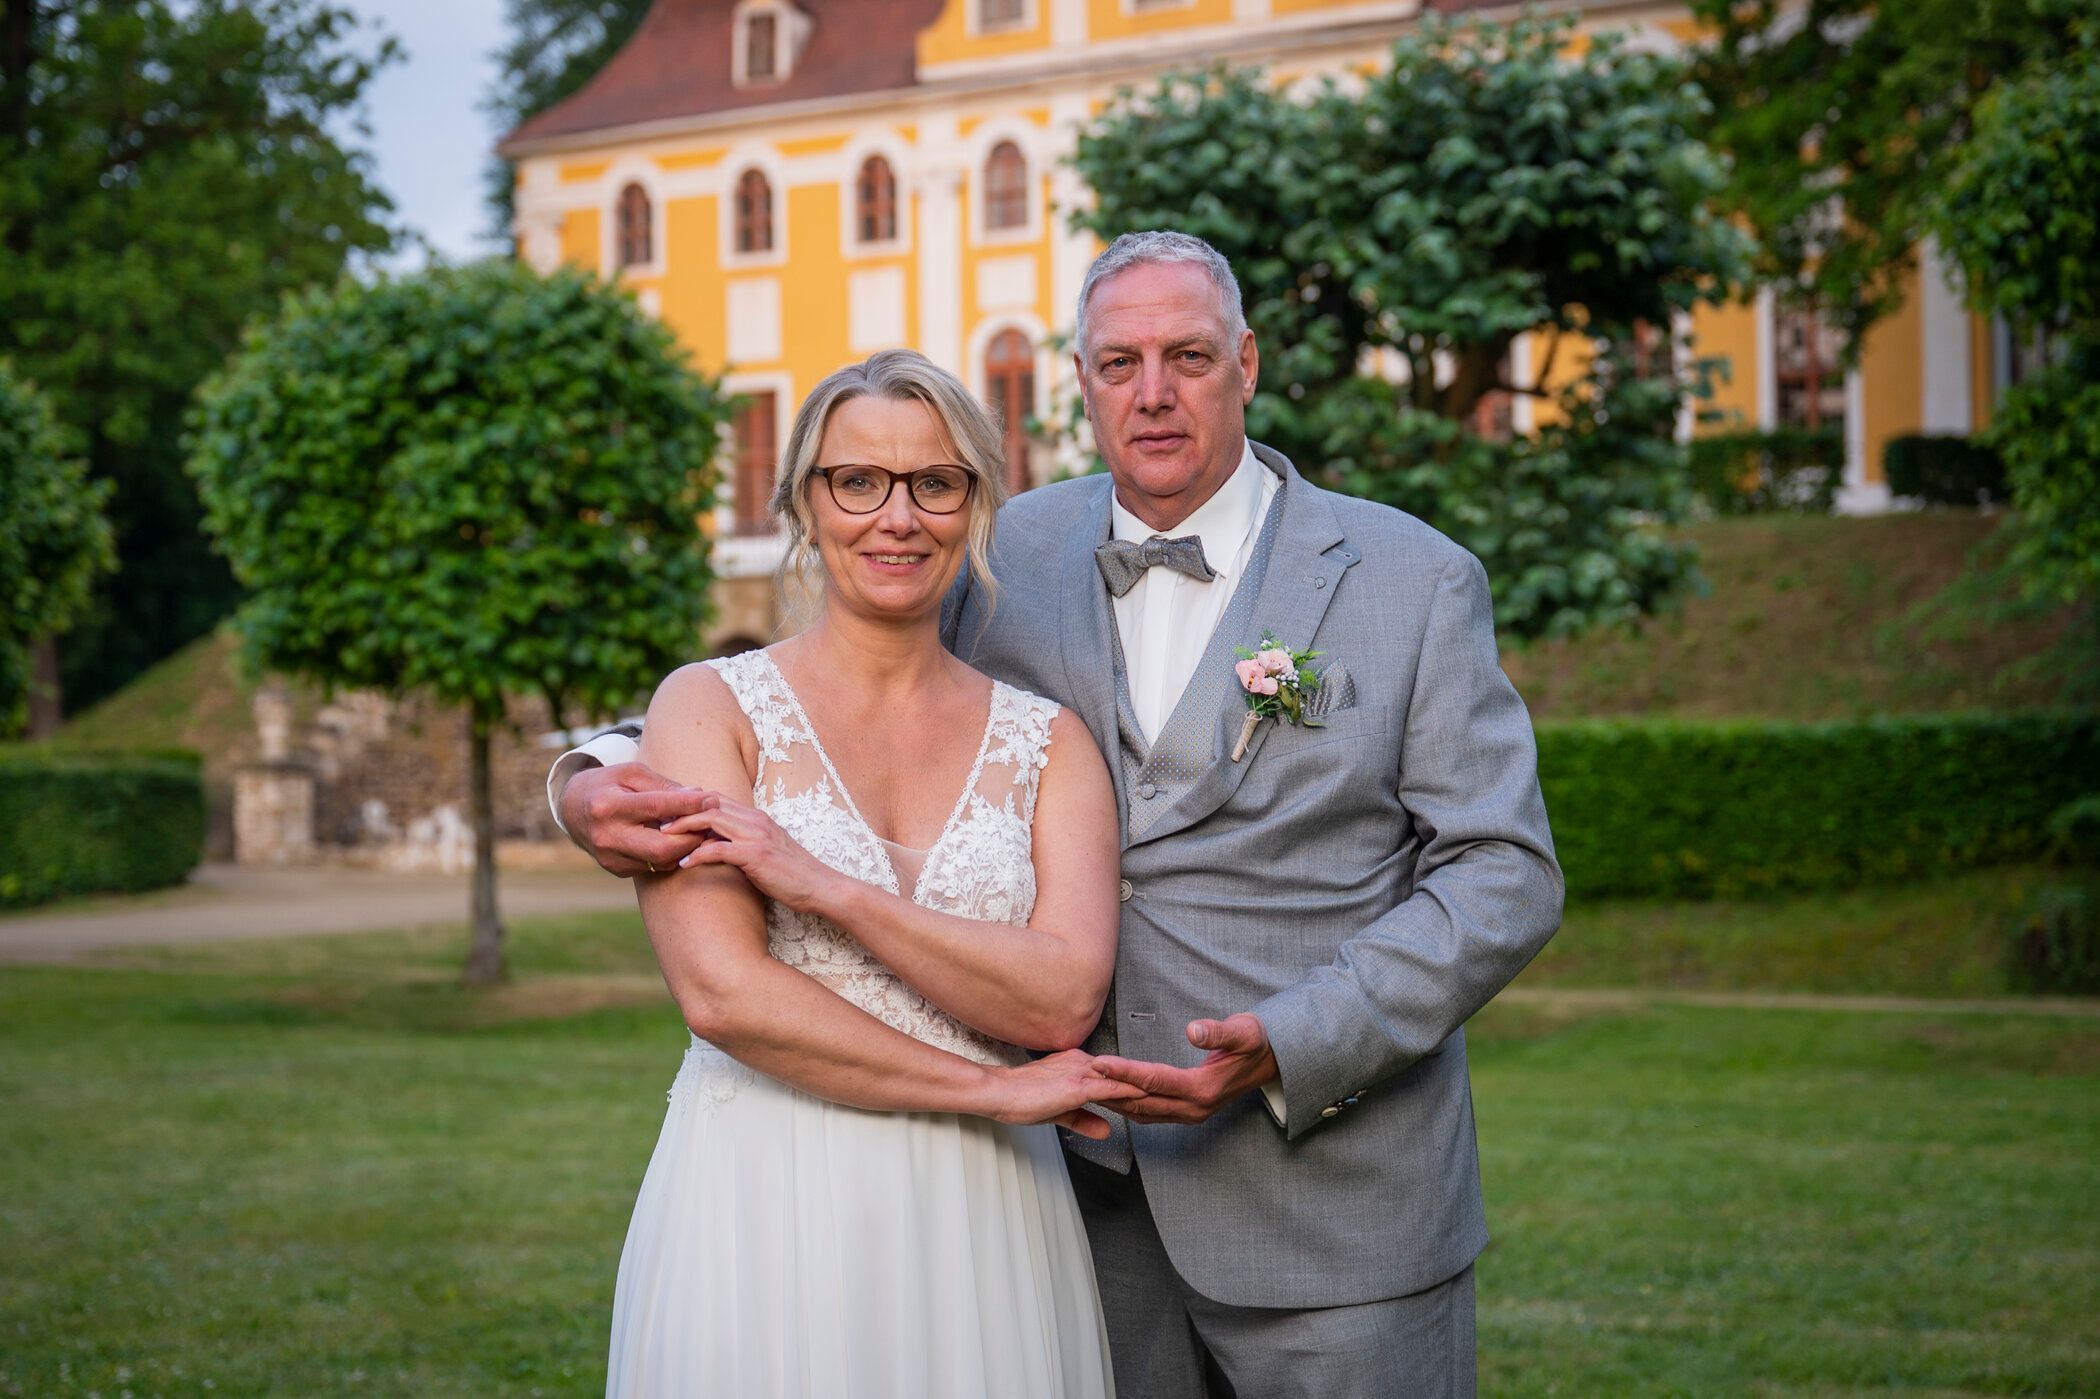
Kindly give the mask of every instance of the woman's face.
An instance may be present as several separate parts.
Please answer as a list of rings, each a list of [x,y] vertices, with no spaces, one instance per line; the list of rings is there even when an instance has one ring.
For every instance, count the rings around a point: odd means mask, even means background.
[[[936,610],[966,557],[974,497],[949,514],[934,513],[917,504],[899,479],[880,506],[869,513],[853,514],[838,505],[825,478],[812,475],[807,486],[814,523],[814,542],[825,567],[830,600],[860,614],[910,619]],[[849,485],[868,488],[868,476],[853,480],[845,468],[870,466],[901,475],[930,466],[960,465],[932,408],[921,402],[863,395],[837,406],[828,417],[819,446],[817,467],[833,469],[843,494]]]

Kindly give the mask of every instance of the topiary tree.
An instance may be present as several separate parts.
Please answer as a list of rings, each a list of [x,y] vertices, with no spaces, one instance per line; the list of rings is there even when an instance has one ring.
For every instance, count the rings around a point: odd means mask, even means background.
[[[107,481],[90,481],[84,461],[70,455],[68,438],[57,422],[47,399],[0,362],[0,597],[7,604],[0,611],[0,738],[19,734],[26,723],[34,677],[32,655],[36,644],[62,631],[85,609],[95,577],[115,567],[110,525],[103,511],[113,486]]]
[[[1208,239],[1234,262],[1264,354],[1261,391],[1249,409],[1249,429],[1334,485],[1420,514],[1480,555],[1496,578],[1497,623],[1513,637],[1546,636],[1637,617],[1659,606],[1690,573],[1689,548],[1663,536],[1688,505],[1684,452],[1674,439],[1679,409],[1698,376],[1679,364],[1672,319],[1698,303],[1720,299],[1748,275],[1749,240],[1710,207],[1724,172],[1694,134],[1706,108],[1676,61],[1630,51],[1609,34],[1580,46],[1570,20],[1523,19],[1507,25],[1430,22],[1395,45],[1388,69],[1359,82],[1290,95],[1257,74],[1225,71],[1169,79],[1145,95],[1122,94],[1080,139],[1076,160],[1096,199],[1075,221],[1105,238],[1136,228],[1175,227]],[[1529,397],[1538,409],[1533,433],[1483,433],[1478,419],[1490,395]],[[1513,343],[1526,333],[1539,348],[1537,373],[1517,383],[1509,370]]]
[[[294,298],[203,391],[192,421],[190,460],[215,538],[250,594],[236,619],[254,662],[335,686],[424,693],[467,711],[477,852],[466,982],[485,984],[503,973],[502,931],[495,903],[489,747],[512,694],[538,694],[556,715],[608,713],[632,701],[693,648],[710,574],[699,516],[710,498],[723,399],[687,366],[671,335],[620,294],[567,268],[546,279],[511,261],[493,261],[365,286],[351,284]]]

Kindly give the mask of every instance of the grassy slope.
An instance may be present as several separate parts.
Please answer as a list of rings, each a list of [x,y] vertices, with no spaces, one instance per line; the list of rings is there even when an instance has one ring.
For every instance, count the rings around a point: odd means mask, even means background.
[[[459,930],[152,951],[85,969],[0,968],[0,1395],[583,1395],[602,1391],[603,1349],[619,1243],[683,1042],[631,913],[520,924],[516,983],[489,997],[452,986]],[[2054,1018],[1494,1005],[1469,1028],[1494,1244],[1480,1266],[1483,1391],[1489,1394],[2079,1394],[2100,1391],[2100,1206],[2089,1186],[2100,1139],[2100,1022]]]
[[[1958,623],[1946,636],[1912,611],[1956,581],[1970,552],[1990,538],[1999,521],[1962,512],[1859,518],[1778,517],[1714,522],[1691,529],[1710,592],[1647,624],[1636,634],[1605,631],[1508,654],[1504,661],[1537,720],[1612,716],[1704,718],[1746,716],[1808,721],[1878,714],[2042,707],[2056,698],[2052,684],[2014,674],[2018,662],[2041,651],[2057,636],[2061,621]]]

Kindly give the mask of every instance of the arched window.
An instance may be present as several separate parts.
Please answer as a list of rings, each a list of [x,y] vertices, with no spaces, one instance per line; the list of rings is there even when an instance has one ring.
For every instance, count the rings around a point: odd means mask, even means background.
[[[1027,163],[1018,146],[1010,140],[995,145],[987,159],[985,169],[985,226],[989,231],[1026,228],[1029,212]]]
[[[989,406],[1002,422],[1008,487],[1015,493],[1029,488],[1028,445],[1024,426],[1034,407],[1035,355],[1026,335],[1011,328],[994,337],[986,352],[985,381]]]
[[[863,161],[856,183],[856,224],[859,242],[868,243],[893,241],[897,235],[896,179],[889,162],[879,154]]]
[[[771,184],[760,170],[749,169],[738,178],[735,196],[735,247],[738,254],[770,251],[774,246]]]
[[[639,183],[630,183],[620,193],[617,208],[617,265],[622,268],[647,265],[653,261],[653,233],[651,204],[647,193]]]
[[[1810,305],[1782,302],[1776,310],[1774,321],[1774,375],[1777,391],[1777,417],[1782,426],[1818,429],[1828,426],[1842,430],[1845,418],[1845,381],[1842,332]]]
[[[776,480],[776,395],[770,390],[742,395],[733,422],[734,463],[732,489],[735,533],[746,535],[771,533],[770,500]]]

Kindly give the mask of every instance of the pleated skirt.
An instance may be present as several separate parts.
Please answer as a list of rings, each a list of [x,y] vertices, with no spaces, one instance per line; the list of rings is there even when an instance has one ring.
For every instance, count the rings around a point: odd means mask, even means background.
[[[1008,1126],[972,1116],[867,1112],[813,1098],[748,1069],[696,1040],[672,1088],[666,1120],[639,1193],[618,1271],[609,1360],[607,1399],[986,1399],[1104,1399],[1113,1392],[1110,1365],[1091,1259],[1054,1128]]]

